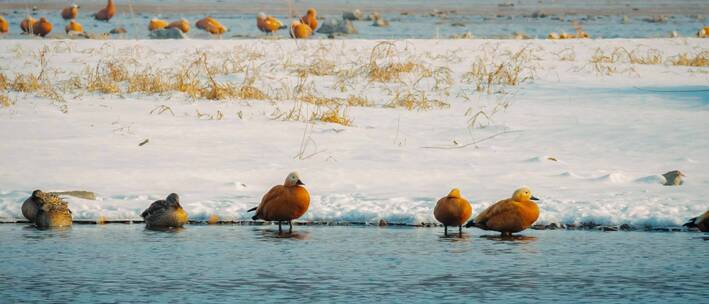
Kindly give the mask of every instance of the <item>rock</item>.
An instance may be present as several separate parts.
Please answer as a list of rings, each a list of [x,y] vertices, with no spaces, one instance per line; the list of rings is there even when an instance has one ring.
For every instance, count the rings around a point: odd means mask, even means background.
[[[461,22],[453,22],[451,25],[451,26],[456,27],[464,27],[465,25],[465,23]]]
[[[666,181],[664,184],[666,186],[678,186],[683,184],[683,182],[682,177],[686,176],[680,171],[678,170],[674,170],[668,172],[664,174],[663,175]]]
[[[381,17],[380,13],[378,11],[374,11],[363,20],[366,21],[374,21],[380,19]]]
[[[176,28],[171,28],[169,29],[163,29],[157,30],[150,32],[150,35],[149,35],[151,39],[185,39],[186,35],[180,30]]]
[[[464,32],[466,33],[456,34],[449,36],[450,39],[470,39],[474,38],[473,34],[470,32]]]
[[[378,223],[378,226],[388,226],[388,224],[384,219],[380,219]]]
[[[329,19],[322,23],[320,27],[317,31],[318,33],[327,34],[357,34],[358,32],[354,26],[351,20],[336,19],[332,18],[334,19]]]
[[[643,21],[651,23],[665,23],[668,21],[668,17],[663,15],[657,15],[659,16],[655,16],[648,18],[644,18]]]
[[[524,33],[518,32],[514,32],[512,36],[513,39],[518,40],[523,40],[530,39],[530,37]]]
[[[627,224],[623,224],[619,226],[620,230],[625,231],[630,231],[635,230],[631,225]]]
[[[122,27],[112,29],[109,33],[112,34],[123,34],[127,33],[127,31],[126,29]]]
[[[556,230],[561,228],[558,224],[554,223],[550,223],[552,224],[546,225],[545,229],[548,230]]]
[[[601,226],[597,228],[601,231],[608,232],[612,232],[617,231],[620,229],[616,226]]]
[[[388,21],[382,18],[380,18],[373,21],[372,26],[379,27],[387,27],[390,25]]]
[[[365,17],[364,16],[362,12],[358,9],[357,9],[353,11],[345,11],[342,16],[344,20],[356,21],[361,20]]]

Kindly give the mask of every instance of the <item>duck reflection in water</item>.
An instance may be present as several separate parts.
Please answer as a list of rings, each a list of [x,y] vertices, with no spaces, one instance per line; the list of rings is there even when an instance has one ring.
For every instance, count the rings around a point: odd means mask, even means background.
[[[309,232],[305,231],[301,231],[285,232],[274,229],[253,229],[260,234],[260,239],[268,240],[283,239],[308,240],[309,238]]]

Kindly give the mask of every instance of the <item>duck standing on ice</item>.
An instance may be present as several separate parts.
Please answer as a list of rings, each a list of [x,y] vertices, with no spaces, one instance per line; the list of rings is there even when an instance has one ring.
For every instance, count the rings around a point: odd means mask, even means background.
[[[40,190],[34,190],[31,197],[24,201],[21,209],[23,216],[33,223],[39,228],[68,227],[72,225],[72,214],[68,207],[68,204],[55,194],[49,193],[45,193]]]
[[[266,14],[261,11],[257,16],[257,28],[261,31],[270,34],[274,33],[280,29],[284,29],[288,27],[283,25],[281,21],[274,17]]]
[[[72,5],[72,6],[64,8],[61,13],[62,18],[65,20],[76,19],[78,15],[79,6],[75,4]]]
[[[691,228],[696,228],[703,232],[709,232],[709,210],[708,210],[699,216],[691,219],[686,223],[682,226],[685,226]]]
[[[500,201],[489,207],[472,220],[466,224],[466,227],[476,227],[485,230],[491,230],[501,232],[503,236],[511,236],[511,234],[522,231],[528,228],[538,219],[540,211],[536,203],[532,202],[539,199],[533,196],[530,189],[523,187],[515,191],[511,198]]]
[[[444,225],[444,235],[447,235],[447,230],[448,226],[458,226],[459,230],[459,236],[462,236],[462,227],[470,217],[472,213],[472,208],[469,202],[461,196],[459,188],[453,188],[447,196],[440,199],[437,203],[434,209],[434,217]]]
[[[278,221],[279,228],[279,232],[282,232],[282,222],[287,221],[289,225],[289,232],[292,232],[292,220],[299,218],[306,213],[309,207],[310,199],[309,193],[300,178],[297,172],[292,172],[287,177],[283,185],[277,185],[270,189],[263,197],[259,206],[249,210],[247,212],[256,211],[256,214],[251,218],[254,220],[260,219],[268,221]]]
[[[116,12],[116,8],[114,2],[113,4],[113,0],[108,0],[107,3],[107,7],[103,8],[97,12],[93,15],[96,20],[104,21],[108,21],[114,16]]]
[[[180,204],[179,197],[176,193],[172,193],[164,200],[159,200],[152,203],[140,216],[144,218],[147,228],[179,228],[188,222],[188,215]]]

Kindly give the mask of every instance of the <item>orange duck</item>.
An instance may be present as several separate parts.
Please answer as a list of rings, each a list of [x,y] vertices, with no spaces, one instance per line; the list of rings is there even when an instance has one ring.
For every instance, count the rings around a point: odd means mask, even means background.
[[[309,38],[312,34],[312,28],[307,25],[302,23],[298,21],[293,21],[290,31],[290,35],[292,38],[301,39],[305,39]]]
[[[308,25],[312,30],[316,30],[318,25],[317,16],[317,11],[313,8],[309,8],[304,16],[300,18],[300,21],[304,24]]]
[[[274,17],[265,15],[262,11],[257,16],[257,28],[261,31],[267,33],[273,33],[280,29],[286,28],[281,22],[281,21]]]
[[[72,5],[72,6],[64,8],[61,13],[61,15],[64,20],[68,20],[77,18],[79,6],[75,4]]]
[[[459,230],[459,235],[462,235],[462,227],[470,217],[472,213],[472,208],[469,202],[461,196],[459,188],[453,188],[447,196],[440,199],[437,203],[434,209],[434,217],[444,225],[444,235],[447,235],[447,230],[448,226],[458,226]]]
[[[515,191],[511,198],[500,201],[489,207],[472,220],[466,224],[466,227],[476,227],[485,230],[491,230],[501,232],[503,236],[511,236],[512,233],[520,232],[528,228],[536,221],[539,216],[539,207],[533,201],[539,200],[531,194],[530,189],[523,187]]]
[[[107,5],[106,7],[100,10],[96,13],[94,14],[94,18],[97,20],[104,21],[108,21],[114,16],[116,12],[116,8],[114,2],[113,4],[113,0],[108,0]]]
[[[44,37],[49,34],[52,30],[53,27],[51,23],[47,21],[46,17],[41,17],[38,21],[33,24],[33,33],[42,37]]]
[[[7,33],[9,30],[9,24],[7,20],[2,16],[0,16],[0,33]]]
[[[29,16],[26,17],[26,18],[22,20],[20,26],[23,32],[26,33],[30,34],[33,33],[33,28],[36,21],[33,17]]]
[[[201,29],[215,35],[220,35],[227,31],[227,30],[228,29],[215,19],[209,16],[199,20],[195,24],[197,28]]]
[[[172,22],[165,27],[169,29],[172,28],[176,28],[183,32],[184,33],[188,33],[190,29],[190,25],[188,21],[186,19],[182,18],[182,19]]]
[[[70,20],[69,24],[67,24],[65,28],[65,32],[68,34],[70,32],[82,33],[84,32],[83,27],[80,23],[75,20]]]
[[[289,232],[292,232],[292,220],[299,218],[308,210],[310,199],[309,193],[304,187],[297,172],[292,172],[287,177],[283,185],[277,185],[270,189],[263,197],[259,206],[251,209],[247,212],[256,211],[256,214],[251,218],[254,220],[260,219],[268,221],[278,221],[279,228],[279,232],[283,232],[281,227],[282,221],[287,221],[289,225]]]
[[[154,31],[158,30],[163,29],[169,25],[169,24],[167,21],[156,18],[152,18],[149,22],[149,26],[148,27],[149,31]]]

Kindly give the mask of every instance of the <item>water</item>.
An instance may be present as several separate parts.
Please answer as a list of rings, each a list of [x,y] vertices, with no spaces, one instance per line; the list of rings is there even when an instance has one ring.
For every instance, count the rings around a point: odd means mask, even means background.
[[[444,238],[441,229],[295,226],[293,235],[279,235],[272,226],[190,226],[178,232],[149,231],[140,225],[76,225],[69,230],[39,231],[26,225],[0,224],[0,303],[20,302],[133,303],[162,302],[187,303],[207,302],[284,301],[298,299],[304,302],[493,302],[498,303],[547,302],[580,303],[590,302],[615,303],[702,303],[709,297],[706,283],[708,242],[698,233],[597,232],[579,231],[526,231],[523,238],[508,240],[480,237],[487,232],[467,230],[462,238]]]
[[[693,37],[700,28],[705,25],[709,7],[704,0],[682,0],[678,1],[662,0],[645,1],[639,0],[613,1],[598,0],[590,1],[561,0],[551,1],[525,0],[492,2],[479,0],[437,1],[416,0],[412,1],[380,1],[319,0],[315,1],[294,1],[293,7],[297,17],[302,15],[307,7],[313,6],[319,9],[321,17],[340,18],[342,11],[360,8],[366,14],[376,10],[391,22],[391,26],[383,28],[371,26],[372,21],[358,21],[354,23],[359,33],[344,38],[381,39],[425,38],[446,38],[468,32],[479,38],[510,38],[514,32],[524,33],[533,38],[544,38],[551,32],[575,33],[574,22],[578,22],[592,37],[615,38],[646,38],[669,37],[669,32],[676,31],[682,36]],[[116,27],[123,27],[129,31],[125,36],[112,36],[116,39],[148,39],[147,21],[156,16],[170,21],[185,17],[194,27],[194,22],[206,15],[213,15],[231,30],[221,38],[226,39],[252,38],[265,36],[255,28],[255,14],[261,10],[274,15],[287,24],[293,19],[288,17],[288,6],[286,1],[229,1],[211,0],[204,2],[174,0],[164,1],[118,1],[118,14],[109,22],[96,22],[90,15],[104,5],[105,1],[79,1],[82,7],[78,19],[87,32],[98,33],[107,32]],[[50,1],[0,1],[0,12],[11,22],[9,38],[28,38],[20,34],[19,23],[26,15],[46,16],[55,26],[51,36],[58,38],[66,37],[64,33],[65,22],[59,15],[60,8],[66,6],[68,1]],[[188,34],[193,38],[212,38],[207,34],[196,29]],[[660,15],[667,16],[666,22],[652,23],[643,20]],[[448,12],[445,16],[429,16],[434,9]],[[530,17],[535,12],[542,12],[549,16],[541,18]],[[497,5],[506,2],[515,3],[515,7],[501,7]],[[287,31],[280,31],[279,36],[288,37]],[[37,6],[38,12],[32,12],[31,6]],[[326,35],[319,34],[314,37],[324,39]]]

